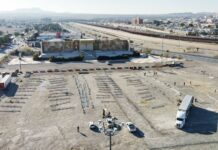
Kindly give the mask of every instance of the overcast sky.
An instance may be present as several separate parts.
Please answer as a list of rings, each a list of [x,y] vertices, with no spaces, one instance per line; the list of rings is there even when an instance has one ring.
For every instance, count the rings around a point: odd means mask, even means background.
[[[188,12],[218,12],[218,0],[0,0],[0,11],[9,10],[13,10],[23,8],[40,8],[44,10],[60,12],[85,13],[93,13],[116,14],[156,14],[165,13]]]

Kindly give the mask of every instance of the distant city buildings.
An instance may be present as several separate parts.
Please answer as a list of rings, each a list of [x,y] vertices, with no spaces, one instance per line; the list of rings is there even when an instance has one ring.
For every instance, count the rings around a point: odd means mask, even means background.
[[[131,23],[133,24],[131,25],[138,25],[143,24],[143,19],[142,19],[138,17],[134,18],[133,18]]]
[[[117,19],[112,19],[110,20],[106,19],[102,19],[93,21],[94,24],[97,24],[101,26],[105,26],[115,28],[120,28],[124,30],[129,30],[133,31],[144,32],[153,34],[171,34],[179,36],[192,36],[206,38],[218,38],[218,13],[207,13],[197,14],[187,13],[181,14],[177,13],[179,14],[173,14],[157,16],[141,16],[142,18],[138,17],[130,16]]]
[[[135,30],[142,31],[150,33],[158,33],[171,34],[185,36],[196,36],[206,38],[218,38],[218,13],[214,13],[214,14],[197,15],[181,16],[176,17],[174,16],[163,17],[155,18],[146,18],[142,19],[138,17],[133,18],[130,23],[125,23],[119,24],[113,23],[112,26],[120,26],[124,28]],[[107,23],[108,26],[111,23]],[[139,26],[137,28],[137,25],[141,25]]]
[[[42,18],[41,21],[41,23],[45,24],[49,24],[52,23],[52,19],[47,17],[46,18]]]

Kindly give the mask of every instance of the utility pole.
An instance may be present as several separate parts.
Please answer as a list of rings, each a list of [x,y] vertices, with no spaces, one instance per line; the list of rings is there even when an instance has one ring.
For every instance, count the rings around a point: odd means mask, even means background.
[[[108,129],[110,128],[106,129],[106,132],[105,132],[108,137],[109,135],[109,150],[112,150],[112,137],[114,134],[114,130],[112,129]]]
[[[179,44],[179,48],[180,50],[181,46],[180,36],[178,32]]]
[[[19,63],[20,69],[19,69],[21,73],[21,61],[22,57],[21,59],[22,55],[20,51],[19,54]]]
[[[110,147],[109,145],[110,149],[111,150],[112,150],[112,139],[111,130],[110,133],[110,137],[109,135],[110,139]]]
[[[162,57],[163,55],[164,43],[164,35],[162,35]]]

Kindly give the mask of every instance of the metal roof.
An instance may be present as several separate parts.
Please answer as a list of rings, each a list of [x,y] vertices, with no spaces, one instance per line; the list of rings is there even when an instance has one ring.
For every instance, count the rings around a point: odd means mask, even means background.
[[[186,95],[183,100],[180,106],[179,105],[179,110],[187,110],[188,106],[189,108],[190,103],[192,103],[193,96],[189,95]]]

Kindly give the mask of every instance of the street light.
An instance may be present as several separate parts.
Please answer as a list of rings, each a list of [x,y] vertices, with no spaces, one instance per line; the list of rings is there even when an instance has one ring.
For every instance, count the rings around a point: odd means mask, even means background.
[[[181,47],[180,36],[178,32],[177,31],[177,34],[179,42],[179,51]]]
[[[112,136],[116,135],[120,131],[122,127],[120,126],[122,125],[116,122],[117,119],[115,118],[108,118],[109,120],[106,119],[107,123],[107,125],[106,130],[104,127],[104,131],[105,135],[109,136],[109,145],[110,143],[109,147],[109,150],[112,150]]]
[[[21,73],[21,64],[22,54],[23,53],[19,52],[19,63],[20,69],[19,69]]]
[[[109,136],[109,150],[112,150],[112,136],[114,135],[115,131],[112,129],[108,128],[107,130],[106,128],[105,134]]]
[[[180,36],[179,34],[179,47],[181,50],[181,45]]]
[[[163,54],[164,44],[164,39],[165,35],[163,33],[162,38],[162,56],[163,58]]]

